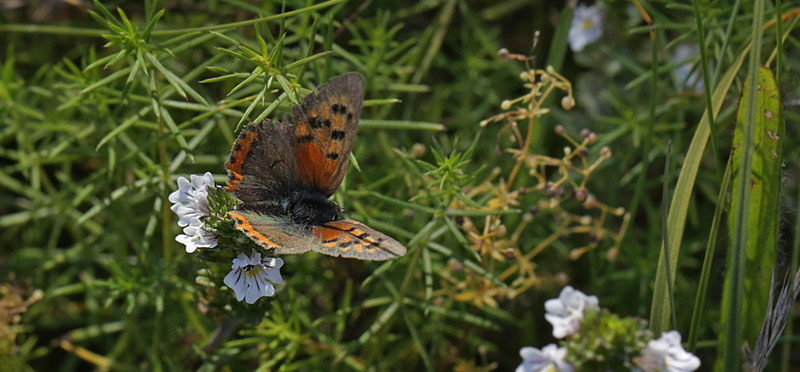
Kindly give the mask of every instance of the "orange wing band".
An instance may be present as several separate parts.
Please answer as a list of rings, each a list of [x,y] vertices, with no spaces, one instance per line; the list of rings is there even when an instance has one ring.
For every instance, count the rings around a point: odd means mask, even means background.
[[[228,213],[236,222],[236,228],[243,232],[250,237],[255,240],[259,243],[268,248],[280,248],[281,246],[273,242],[259,232],[255,230],[247,219],[237,212],[229,211]]]

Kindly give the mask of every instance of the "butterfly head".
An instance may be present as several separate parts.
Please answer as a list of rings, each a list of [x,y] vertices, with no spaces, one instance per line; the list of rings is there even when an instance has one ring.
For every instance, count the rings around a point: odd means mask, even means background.
[[[321,192],[314,190],[298,190],[293,192],[284,205],[285,211],[289,216],[293,222],[305,226],[318,226],[337,219],[341,218],[342,209],[336,203],[330,200]]]

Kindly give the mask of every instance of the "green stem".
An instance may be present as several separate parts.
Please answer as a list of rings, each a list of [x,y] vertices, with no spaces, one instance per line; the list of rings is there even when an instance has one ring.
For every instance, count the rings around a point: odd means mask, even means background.
[[[697,26],[702,68],[705,84],[704,82],[705,97],[709,121],[712,150],[715,162],[717,176],[721,183],[722,173],[722,165],[718,149],[716,137],[716,128],[712,102],[711,101],[712,96],[711,91],[713,82],[709,74],[708,67],[708,60],[706,52],[706,44],[704,35],[704,31],[700,9],[698,0],[693,0],[695,17]]]

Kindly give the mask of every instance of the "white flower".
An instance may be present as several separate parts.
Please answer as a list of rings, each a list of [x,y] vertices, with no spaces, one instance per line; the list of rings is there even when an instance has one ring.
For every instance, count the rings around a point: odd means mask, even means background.
[[[578,52],[583,50],[585,46],[594,42],[599,39],[602,34],[602,15],[600,9],[595,5],[588,7],[582,4],[575,8],[568,35],[568,41],[573,52]]]
[[[198,248],[214,248],[217,244],[216,235],[203,229],[203,218],[209,217],[208,187],[216,187],[211,172],[206,172],[203,176],[191,175],[191,181],[182,176],[177,179],[178,189],[168,196],[168,200],[174,204],[170,208],[179,218],[178,225],[184,227],[183,234],[176,235],[176,240],[186,246],[187,253],[192,253]]]
[[[570,286],[566,286],[562,290],[558,298],[549,300],[545,302],[545,308],[546,312],[545,319],[553,325],[553,336],[559,339],[579,331],[580,324],[584,316],[584,310],[587,308],[598,308],[599,303],[596,296],[588,296]]]
[[[704,80],[699,66],[693,70],[693,62],[695,56],[699,56],[700,53],[699,46],[695,45],[682,44],[676,47],[670,59],[674,63],[685,62],[675,69],[674,68],[673,72],[678,81],[687,89],[697,89],[702,90],[704,87]]]
[[[283,282],[279,270],[283,264],[282,258],[266,258],[262,260],[261,253],[255,252],[248,258],[245,254],[241,253],[233,261],[231,272],[225,277],[224,282],[227,286],[234,290],[238,301],[245,299],[246,304],[253,304],[258,298],[266,296],[271,296],[276,292],[272,283],[279,284]]]
[[[207,231],[202,228],[202,222],[195,220],[192,225],[187,226],[183,230],[184,234],[180,234],[176,236],[176,240],[186,246],[186,253],[193,253],[198,248],[214,248],[217,244],[216,236],[214,233]]]
[[[684,350],[680,342],[681,338],[680,334],[676,331],[662,333],[661,338],[654,340],[650,340],[647,345],[642,351],[642,355],[634,360],[635,364],[645,372],[686,372],[695,371],[700,365],[700,360],[692,354]]]
[[[546,346],[541,350],[531,347],[525,347],[520,350],[520,355],[523,359],[523,363],[518,366],[515,372],[570,372],[574,371],[574,367],[565,361],[567,350],[564,348],[559,348],[556,344],[551,344]]]
[[[209,215],[208,192],[208,187],[216,187],[211,172],[206,172],[203,176],[191,175],[191,182],[184,177],[177,178],[178,189],[168,196],[168,200],[174,204],[170,209],[179,216],[178,226],[184,227],[192,224],[193,219],[199,221]]]

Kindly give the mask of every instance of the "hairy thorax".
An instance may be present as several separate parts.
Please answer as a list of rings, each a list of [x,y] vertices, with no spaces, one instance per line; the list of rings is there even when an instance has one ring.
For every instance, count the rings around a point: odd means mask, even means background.
[[[290,217],[293,222],[304,225],[322,225],[330,221],[340,218],[341,210],[336,203],[331,201],[320,192],[315,190],[299,190],[292,193],[284,205],[284,212]]]

